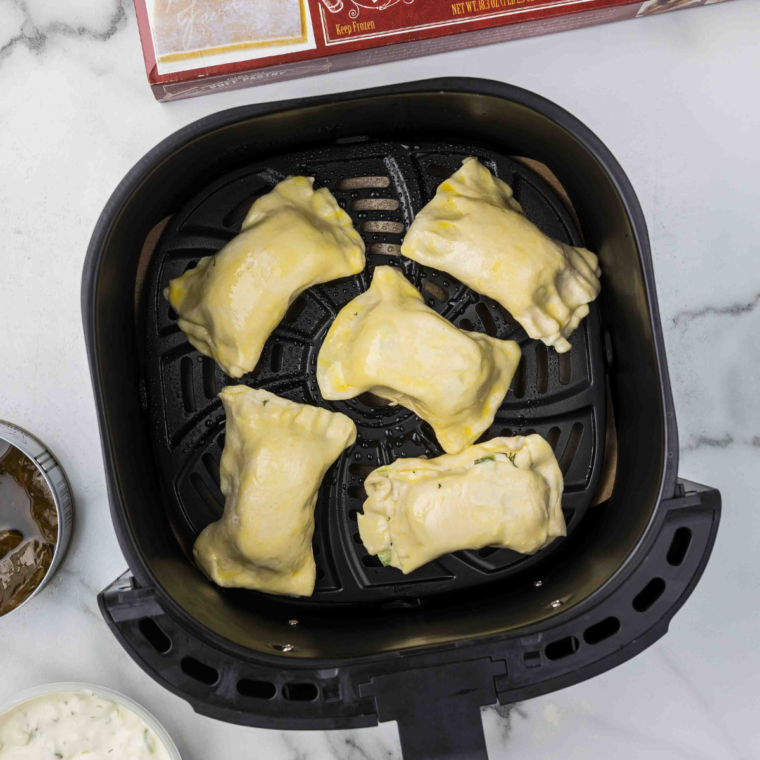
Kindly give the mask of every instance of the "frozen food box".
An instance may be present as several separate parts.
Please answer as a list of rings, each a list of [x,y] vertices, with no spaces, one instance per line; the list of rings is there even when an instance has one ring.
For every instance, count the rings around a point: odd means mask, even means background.
[[[148,80],[158,101],[168,101],[272,82],[551,33],[722,2],[716,0],[272,0],[135,0]]]

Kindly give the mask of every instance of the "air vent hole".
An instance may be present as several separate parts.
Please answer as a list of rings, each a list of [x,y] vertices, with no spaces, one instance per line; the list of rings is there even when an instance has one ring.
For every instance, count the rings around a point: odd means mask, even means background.
[[[284,321],[290,324],[296,322],[306,309],[308,305],[308,301],[304,298],[300,297],[291,305],[286,314]]]
[[[341,191],[368,188],[386,188],[390,186],[390,178],[383,176],[368,176],[364,177],[345,178],[338,181],[336,185],[336,190]]]
[[[394,211],[398,209],[400,204],[397,200],[385,198],[366,198],[352,200],[349,204],[349,209],[357,211]]]
[[[560,437],[561,432],[559,428],[555,426],[550,429],[547,434],[546,439],[550,446],[555,450]]]
[[[429,164],[426,169],[426,173],[430,176],[446,179],[450,177],[454,174],[454,170],[446,167],[434,164]]]
[[[548,390],[548,377],[549,373],[548,366],[548,351],[546,346],[542,343],[538,342],[535,347],[536,367],[536,389],[538,394],[545,394]]]
[[[595,645],[613,636],[619,632],[621,625],[618,618],[611,616],[591,626],[585,630],[583,637],[586,642],[591,645]]]
[[[190,357],[186,356],[181,359],[180,366],[180,374],[182,393],[183,405],[186,412],[191,413],[195,412],[196,408],[194,393],[193,362]]]
[[[450,296],[447,290],[432,281],[428,280],[423,284],[423,289],[432,295],[438,300],[444,302],[448,301]]]
[[[232,230],[239,231],[255,200],[269,190],[269,187],[264,187],[259,191],[236,204],[223,218],[222,223],[225,227]]]
[[[365,567],[374,568],[382,568],[383,564],[377,556],[368,554],[362,557],[362,563]]]
[[[485,333],[491,337],[495,337],[497,333],[496,325],[488,307],[485,303],[480,302],[476,305],[475,310],[483,326]]]
[[[349,473],[357,477],[362,481],[366,479],[370,473],[376,469],[374,465],[354,463],[349,466]]]
[[[363,486],[349,486],[347,490],[348,495],[350,498],[357,499],[362,501],[366,500],[367,496],[366,491]]]
[[[202,461],[209,475],[215,484],[220,488],[220,467],[218,461],[208,452],[202,455]]]
[[[652,579],[636,596],[633,600],[632,604],[634,609],[638,612],[643,613],[650,609],[665,591],[666,585],[665,581],[658,577]]]
[[[370,245],[368,250],[370,254],[377,255],[396,256],[400,256],[401,252],[400,246],[396,244],[382,243],[374,243]]]
[[[357,400],[372,408],[379,408],[388,406],[392,403],[389,399],[385,399],[368,392],[360,394],[357,398]]]
[[[474,325],[468,318],[464,318],[459,321],[459,325],[460,329],[467,331],[474,331]]]
[[[667,561],[672,566],[680,566],[683,562],[687,554],[692,538],[692,531],[686,527],[679,527],[676,531],[667,554]]]
[[[544,652],[547,658],[553,661],[563,659],[574,654],[578,651],[579,645],[578,639],[573,636],[569,636],[546,645]]]
[[[203,479],[197,472],[190,473],[190,482],[195,491],[201,498],[213,515],[220,515],[223,507],[223,505],[208,487]]]
[[[563,454],[559,463],[563,476],[566,475],[578,451],[582,437],[584,428],[582,423],[576,422],[572,426],[569,438]]]
[[[214,668],[191,657],[184,657],[181,662],[181,668],[184,673],[195,680],[209,686],[215,685],[219,679],[219,672]]]
[[[279,372],[282,367],[284,351],[284,347],[280,344],[276,344],[272,350],[270,362],[270,367],[273,372]]]
[[[512,382],[512,386],[513,392],[516,398],[521,398],[524,396],[526,388],[527,374],[525,358],[526,357],[522,356],[519,363]]]
[[[571,352],[568,352],[557,354],[558,358],[558,379],[561,384],[566,385],[570,383],[572,374]]]
[[[391,221],[368,221],[362,223],[361,228],[361,232],[376,233],[401,234],[404,232],[404,227],[403,223]]]
[[[156,622],[151,618],[142,618],[138,624],[139,629],[143,636],[154,649],[161,654],[165,654],[170,651],[172,644],[171,640]]]
[[[203,355],[202,360],[202,379],[204,394],[208,400],[216,397],[217,393],[215,373],[216,365],[214,360],[209,357]]]

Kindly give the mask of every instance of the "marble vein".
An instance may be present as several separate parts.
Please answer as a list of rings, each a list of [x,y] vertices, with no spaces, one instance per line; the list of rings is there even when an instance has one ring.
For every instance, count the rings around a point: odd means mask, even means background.
[[[113,10],[107,20],[106,28],[101,30],[82,24],[75,25],[66,21],[54,19],[43,24],[34,22],[34,13],[30,6],[41,7],[41,3],[28,0],[10,0],[10,6],[20,13],[19,31],[0,47],[0,61],[11,54],[19,46],[23,46],[33,53],[38,54],[44,50],[51,39],[58,36],[89,39],[93,41],[104,42],[112,38],[127,23],[126,5],[129,0],[115,0]]]
[[[708,316],[721,316],[725,315],[734,316],[740,316],[754,311],[760,303],[760,293],[757,293],[750,301],[745,303],[737,302],[728,306],[720,307],[709,305],[696,310],[680,310],[672,319],[673,326],[677,326],[683,321],[689,321],[702,318]]]
[[[674,655],[669,652],[666,646],[656,648],[655,653],[691,696],[695,704],[704,714],[704,719],[717,728],[726,747],[730,749],[732,756],[739,760],[751,760],[748,756],[741,751],[715,709],[706,696],[709,692],[703,692],[698,689],[687,672],[685,672],[677,662]]]

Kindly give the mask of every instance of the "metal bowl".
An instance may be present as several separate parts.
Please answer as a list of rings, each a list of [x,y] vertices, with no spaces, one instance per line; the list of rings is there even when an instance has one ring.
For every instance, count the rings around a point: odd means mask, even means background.
[[[0,420],[0,453],[4,453],[5,444],[10,444],[26,455],[28,459],[34,463],[47,485],[53,497],[58,520],[58,535],[50,567],[38,586],[26,600],[13,610],[0,617],[0,619],[5,619],[22,608],[38,595],[54,576],[63,561],[70,542],[73,529],[73,505],[70,488],[64,472],[60,464],[53,454],[35,437],[16,425]]]

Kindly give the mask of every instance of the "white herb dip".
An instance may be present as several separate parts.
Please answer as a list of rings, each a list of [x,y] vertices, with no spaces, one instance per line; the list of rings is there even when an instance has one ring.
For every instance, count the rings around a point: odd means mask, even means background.
[[[167,750],[151,728],[137,715],[126,707],[103,697],[90,693],[59,692],[22,703],[0,717],[0,760],[171,760]]]

